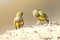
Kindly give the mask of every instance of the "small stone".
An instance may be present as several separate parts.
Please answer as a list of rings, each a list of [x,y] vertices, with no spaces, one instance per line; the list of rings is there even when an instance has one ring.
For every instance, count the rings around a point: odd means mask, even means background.
[[[52,31],[51,29],[50,31]]]
[[[57,38],[58,39],[60,39],[59,35]]]
[[[33,31],[36,33],[37,33],[37,31]]]

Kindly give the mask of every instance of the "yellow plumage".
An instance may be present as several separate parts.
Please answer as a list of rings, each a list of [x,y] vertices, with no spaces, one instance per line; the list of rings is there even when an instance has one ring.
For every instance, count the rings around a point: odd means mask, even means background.
[[[37,18],[38,20],[45,21],[46,19],[42,16],[41,16]]]
[[[16,22],[16,27],[18,28],[19,26],[19,28],[24,24],[22,20],[21,22]]]

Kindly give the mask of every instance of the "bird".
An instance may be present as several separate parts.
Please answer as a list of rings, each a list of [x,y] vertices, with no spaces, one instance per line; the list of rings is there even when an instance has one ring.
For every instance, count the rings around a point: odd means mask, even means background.
[[[22,11],[18,11],[15,18],[14,19],[14,25],[16,29],[18,29],[24,26],[24,21],[22,15],[23,17],[23,12]]]
[[[38,25],[40,21],[47,21],[47,23],[49,23],[48,16],[41,10],[35,10],[37,9],[33,10],[33,14],[34,18],[35,18],[38,20],[38,24],[37,22]]]

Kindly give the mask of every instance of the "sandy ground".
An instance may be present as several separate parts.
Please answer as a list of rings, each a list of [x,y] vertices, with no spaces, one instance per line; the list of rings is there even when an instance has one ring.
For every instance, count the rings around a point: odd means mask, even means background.
[[[53,24],[49,24],[39,25],[34,25],[31,27],[25,27],[15,30],[7,30],[4,34],[0,35],[0,40],[60,40],[60,26],[57,22]]]

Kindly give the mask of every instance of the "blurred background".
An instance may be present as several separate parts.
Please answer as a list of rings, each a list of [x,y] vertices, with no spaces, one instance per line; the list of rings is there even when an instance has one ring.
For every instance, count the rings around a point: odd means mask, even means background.
[[[32,11],[35,9],[42,9],[48,16],[51,21],[60,21],[60,0],[0,0],[0,34],[4,33],[5,31],[15,29],[13,24],[13,20],[18,10],[19,10],[23,11],[24,15],[23,16],[24,22],[25,24],[23,25],[27,26],[31,26],[36,23],[37,19],[36,21],[32,14]]]

